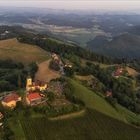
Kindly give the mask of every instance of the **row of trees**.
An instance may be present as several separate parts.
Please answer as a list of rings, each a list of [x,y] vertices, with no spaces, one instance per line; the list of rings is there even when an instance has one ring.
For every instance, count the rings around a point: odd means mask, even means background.
[[[116,63],[122,63],[122,60],[118,59],[114,59],[109,57],[104,57],[106,56],[96,54],[90,51],[85,49],[78,46],[70,45],[62,43],[60,43],[54,40],[52,40],[48,38],[45,40],[39,35],[34,37],[34,38],[30,36],[26,36],[22,35],[23,36],[18,37],[18,40],[21,42],[32,44],[38,45],[39,46],[45,50],[50,52],[54,52],[60,55],[65,57],[67,54],[72,55],[78,56],[85,59],[89,60],[93,60],[101,63],[105,63],[109,64]]]

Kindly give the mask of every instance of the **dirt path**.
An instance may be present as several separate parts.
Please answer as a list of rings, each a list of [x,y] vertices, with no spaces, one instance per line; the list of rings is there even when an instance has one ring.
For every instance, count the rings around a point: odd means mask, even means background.
[[[71,113],[69,114],[63,115],[56,117],[49,118],[49,120],[53,121],[67,119],[77,117],[84,115],[86,112],[85,108],[84,110],[82,110],[78,112]]]
[[[49,64],[51,60],[50,59],[48,60],[43,62],[38,65],[39,67],[39,69],[37,73],[36,72],[35,80],[39,80],[44,82],[48,82],[53,79],[59,78],[61,75],[60,76],[59,72],[54,71],[49,68]]]

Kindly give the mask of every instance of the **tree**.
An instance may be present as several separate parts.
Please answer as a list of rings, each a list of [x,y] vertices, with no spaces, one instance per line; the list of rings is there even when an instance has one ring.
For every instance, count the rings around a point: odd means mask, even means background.
[[[18,74],[18,87],[21,88],[22,87],[22,83],[21,76],[22,75]]]
[[[55,96],[53,92],[48,92],[47,94],[48,100],[52,102],[55,98]]]
[[[66,76],[71,77],[74,75],[74,71],[73,68],[69,67],[65,67],[64,70],[64,71],[66,75]]]
[[[59,71],[60,69],[59,64],[57,63],[53,60],[51,61],[50,62],[49,66],[52,70]]]

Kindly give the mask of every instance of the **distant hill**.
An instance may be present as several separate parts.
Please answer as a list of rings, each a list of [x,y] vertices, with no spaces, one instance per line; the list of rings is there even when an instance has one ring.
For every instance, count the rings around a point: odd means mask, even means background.
[[[18,42],[17,39],[13,38],[15,39],[11,39],[5,40],[0,41],[0,59],[11,59],[16,61],[21,62],[25,64],[33,62],[40,62],[46,60],[47,60],[48,56],[48,53],[42,49],[37,46],[33,45],[26,44]]]
[[[128,30],[129,33],[137,35],[140,35],[140,26],[135,26],[131,28]]]
[[[101,42],[97,44],[96,41],[97,43],[97,38],[88,43],[88,47],[94,51],[98,53],[99,53],[115,57],[128,58],[140,58],[140,37],[132,34],[124,33],[126,34],[119,35],[121,36],[114,37],[112,41],[110,41],[110,42],[106,40],[101,38],[100,41],[98,38],[98,42]]]
[[[3,25],[1,26],[0,27],[0,40],[2,40],[18,37],[20,35],[26,35],[29,36],[27,35],[34,36],[32,35],[36,32],[31,30],[28,29],[28,30],[20,26],[11,26]]]

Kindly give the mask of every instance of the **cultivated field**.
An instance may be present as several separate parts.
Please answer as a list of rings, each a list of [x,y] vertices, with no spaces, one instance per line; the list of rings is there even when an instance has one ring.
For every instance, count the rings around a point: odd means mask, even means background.
[[[88,140],[135,140],[139,140],[140,136],[140,129],[133,127],[129,125],[116,120],[93,110],[88,110],[85,116],[83,116],[71,119],[67,119],[56,121],[49,121],[46,117],[36,118],[22,119],[20,122],[25,134],[26,139],[29,140]]]
[[[0,41],[0,59],[12,59],[12,60],[25,63],[25,64],[33,62],[41,62],[47,59],[48,57],[47,51],[46,53],[43,49],[42,49],[37,46],[33,45],[26,44],[18,42],[17,39],[13,38],[15,39],[11,39],[5,40]]]

